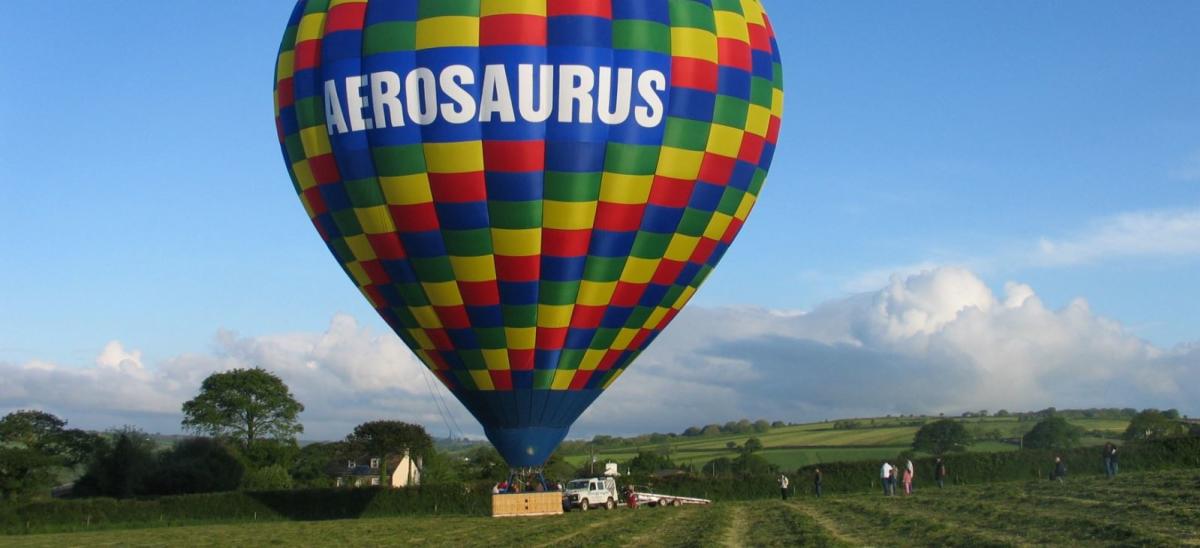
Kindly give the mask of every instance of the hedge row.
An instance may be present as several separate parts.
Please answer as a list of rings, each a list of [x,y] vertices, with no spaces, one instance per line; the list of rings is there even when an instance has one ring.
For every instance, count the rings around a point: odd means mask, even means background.
[[[489,515],[491,484],[475,483],[466,485],[428,485],[417,488],[397,490],[382,488],[296,490],[272,492],[236,492],[125,500],[106,499],[60,500],[0,505],[0,534],[76,531],[103,528],[155,527],[198,523],[294,520],[316,520],[445,514],[456,515]],[[1099,446],[1059,452],[1036,450],[1000,453],[975,453],[955,454],[946,458],[950,484],[960,484],[1047,478],[1054,467],[1054,456],[1060,455],[1067,461],[1069,476],[1103,474],[1103,464]],[[679,476],[660,479],[625,478],[621,483],[630,481],[660,493],[707,498],[717,501],[748,500],[779,496],[775,476],[734,479]],[[1119,450],[1121,471],[1143,471],[1200,466],[1200,438],[1192,437],[1123,445]],[[879,460],[821,464],[825,493],[860,492],[879,489]],[[914,459],[917,486],[933,484],[934,458]],[[811,492],[812,465],[789,475],[797,493]]]
[[[1068,476],[1104,474],[1104,466],[1101,447],[1084,447],[1061,451],[1027,449],[1013,452],[991,453],[960,453],[945,457],[949,484],[972,484],[1004,481],[1041,479],[1049,477],[1055,466],[1054,459],[1060,455],[1067,464]],[[1118,451],[1120,471],[1145,471],[1186,467],[1200,467],[1200,436],[1131,443],[1121,446]],[[827,493],[847,493],[881,489],[880,478],[881,460],[829,463],[802,467],[791,479],[799,492],[811,492],[814,469],[820,467],[823,477],[823,491]],[[935,458],[914,459],[914,486],[934,485]],[[894,465],[904,463],[896,459],[888,459]]]
[[[196,495],[171,496],[149,499],[125,499],[98,498],[74,500],[53,500],[0,506],[0,534],[78,531],[107,528],[152,527],[202,523],[295,520],[318,520],[442,514],[465,515],[486,515],[490,513],[490,485],[430,485],[409,489],[364,488],[352,489],[321,489],[263,492],[232,492]]]

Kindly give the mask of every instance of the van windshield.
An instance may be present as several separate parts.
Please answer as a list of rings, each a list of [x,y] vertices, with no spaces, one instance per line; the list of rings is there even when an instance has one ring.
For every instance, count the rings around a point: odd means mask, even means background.
[[[567,484],[567,488],[572,490],[577,489],[587,489],[589,486],[589,480],[572,480]]]

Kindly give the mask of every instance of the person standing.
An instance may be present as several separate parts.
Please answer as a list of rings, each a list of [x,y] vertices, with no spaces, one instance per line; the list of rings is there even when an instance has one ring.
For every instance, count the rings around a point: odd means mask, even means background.
[[[889,483],[891,479],[892,466],[886,460],[881,467],[881,473],[880,477],[884,495],[888,496],[890,493]]]
[[[786,475],[780,474],[778,481],[780,486],[781,492],[781,496],[782,500],[787,500],[788,496],[789,480]]]
[[[814,494],[819,499],[822,495],[822,486],[823,476],[820,468],[816,468],[814,472],[813,481]]]
[[[935,465],[935,475],[937,484],[939,488],[944,488],[944,482],[947,475],[947,469],[944,461],[940,458],[938,458]]]
[[[1103,447],[1103,459],[1106,476],[1110,479],[1114,476],[1113,467],[1111,458],[1114,445],[1110,442],[1106,442]]]
[[[910,459],[906,459],[906,464],[905,471],[908,477],[907,480],[906,490],[911,492],[912,487],[912,483],[915,478],[915,469],[913,463]]]
[[[896,492],[896,487],[898,482],[898,478],[899,466],[891,466],[889,473],[889,495],[894,496]]]
[[[904,492],[906,496],[911,495],[912,490],[913,470],[906,468],[903,473],[902,480],[903,484]]]
[[[1060,456],[1055,456],[1055,466],[1053,475],[1055,479],[1061,483],[1063,483],[1067,475],[1067,466]]]
[[[1111,450],[1109,461],[1110,459],[1111,466],[1111,473],[1110,477],[1114,477],[1118,474],[1119,470],[1118,449],[1114,443]]]

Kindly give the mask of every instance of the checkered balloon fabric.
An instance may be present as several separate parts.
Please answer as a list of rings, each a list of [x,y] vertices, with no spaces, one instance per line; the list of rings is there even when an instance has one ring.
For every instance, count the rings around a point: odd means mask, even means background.
[[[277,60],[274,92],[278,135],[293,184],[314,226],[346,273],[389,325],[483,425],[489,437],[512,466],[540,466],[582,411],[629,366],[690,300],[739,233],[766,179],[780,129],[783,98],[780,56],[771,25],[758,0],[300,0],[288,23]]]

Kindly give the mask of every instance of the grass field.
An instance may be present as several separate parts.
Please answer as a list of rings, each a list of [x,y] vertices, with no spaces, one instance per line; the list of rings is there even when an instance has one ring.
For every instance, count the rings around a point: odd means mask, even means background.
[[[764,444],[764,450],[759,454],[784,469],[793,469],[812,464],[852,460],[872,460],[895,457],[898,453],[909,448],[918,427],[900,425],[913,419],[878,418],[859,420],[868,426],[874,420],[874,427],[834,430],[832,421],[774,428],[764,434],[735,434],[699,437],[676,437],[669,441],[672,461],[682,464],[702,465],[715,458],[736,456],[736,452],[727,448],[729,441],[741,446],[750,436],[758,437]],[[1016,438],[1033,426],[1034,422],[1020,422],[1014,417],[963,418],[963,423],[971,430],[999,432],[1002,438]],[[1122,420],[1096,419],[1070,419],[1071,423],[1090,431],[1100,431],[1114,438],[1124,431],[1129,422]],[[598,458],[625,463],[637,454],[639,447],[623,447],[599,451]],[[1015,445],[986,440],[973,446],[970,450],[995,452],[1017,450]],[[564,459],[577,466],[585,465],[591,456],[584,454],[566,454]],[[1104,444],[1104,437],[1087,436],[1081,441],[1085,445]],[[662,445],[646,445],[640,449],[658,450]]]
[[[921,488],[913,496],[847,495],[816,499],[804,495],[787,502],[774,500],[742,503],[718,503],[709,507],[621,509],[541,518],[505,519],[462,517],[413,517],[317,522],[290,522],[182,527],[65,534],[0,537],[0,546],[164,546],[377,545],[400,544],[460,546],[520,545],[537,546],[614,546],[644,544],[663,546],[782,546],[801,545],[828,546],[1007,546],[1016,545],[1161,546],[1200,545],[1200,469],[1128,474],[1111,481],[1097,478],[1052,482],[1015,482],[945,489]]]

